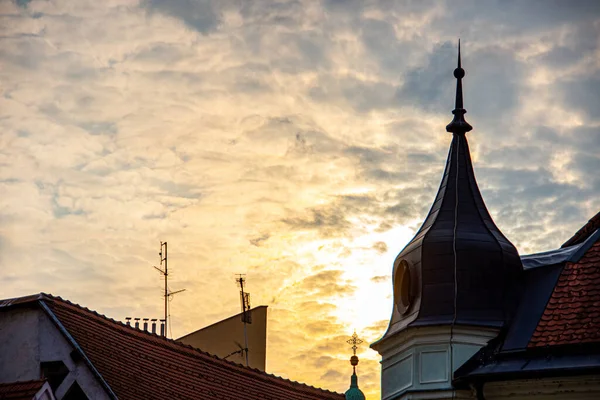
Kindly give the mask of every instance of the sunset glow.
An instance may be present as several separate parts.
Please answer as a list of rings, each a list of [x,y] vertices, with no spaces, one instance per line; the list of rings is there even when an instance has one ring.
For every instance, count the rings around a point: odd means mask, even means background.
[[[392,308],[392,263],[415,233],[435,198],[452,136],[444,130],[452,116],[457,38],[462,40],[466,109],[473,128],[468,137],[479,187],[496,223],[522,254],[556,247],[598,210],[600,155],[600,10],[590,2],[566,9],[557,2],[464,2],[468,14],[460,15],[453,2],[305,1],[112,0],[106,1],[24,0],[0,2],[0,286],[3,299],[47,291],[119,320],[132,316],[156,318],[162,316],[162,280],[156,270],[161,241],[169,242],[170,289],[187,289],[171,301],[172,336],[176,338],[240,311],[235,274],[246,274],[253,306],[268,305],[267,372],[343,393],[349,385],[351,350],[345,340],[355,330],[365,343],[358,349],[360,386],[370,400],[379,397],[380,357],[367,346],[384,334]]]

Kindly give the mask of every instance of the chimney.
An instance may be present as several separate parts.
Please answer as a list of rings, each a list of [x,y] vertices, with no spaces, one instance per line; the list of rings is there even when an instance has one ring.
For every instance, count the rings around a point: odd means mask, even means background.
[[[165,326],[165,319],[161,319],[160,322],[161,323],[160,330],[160,336],[166,337]]]
[[[143,330],[146,332],[148,332],[148,320],[150,319],[146,318],[143,318]]]
[[[151,324],[152,334],[156,334],[156,325],[157,319],[151,319]]]
[[[135,324],[135,328],[138,329],[140,328],[140,318],[134,318]]]
[[[132,318],[130,317],[126,317],[126,324],[127,326],[131,326],[131,320]]]

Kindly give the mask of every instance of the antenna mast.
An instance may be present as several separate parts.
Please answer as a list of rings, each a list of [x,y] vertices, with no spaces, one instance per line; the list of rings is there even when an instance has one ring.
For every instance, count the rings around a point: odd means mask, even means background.
[[[157,270],[164,276],[164,307],[165,337],[167,337],[168,318],[171,316],[168,310],[168,303],[171,298],[176,294],[181,293],[187,289],[183,289],[175,291],[169,291],[168,286],[168,251],[167,242],[160,241],[160,250],[159,254],[160,260],[160,268],[155,266],[153,267]],[[164,268],[162,267],[164,262]]]
[[[250,307],[250,293],[244,292],[244,285],[246,281],[245,274],[238,274],[238,278],[236,278],[236,282],[240,285],[240,296],[242,311],[242,321],[244,325],[245,355],[246,362],[246,366],[249,366],[248,346],[247,325],[249,323],[251,323],[251,314],[249,313]]]

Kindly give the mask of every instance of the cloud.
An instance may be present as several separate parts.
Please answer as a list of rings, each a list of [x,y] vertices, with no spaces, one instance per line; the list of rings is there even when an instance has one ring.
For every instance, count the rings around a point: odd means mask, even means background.
[[[15,0],[15,4],[19,6],[20,7],[27,8],[28,4],[33,0]]]
[[[384,82],[372,81],[367,81],[350,76],[335,77],[324,75],[309,89],[309,96],[314,101],[325,103],[337,103],[343,106],[351,108],[356,111],[363,113],[379,109],[388,109],[394,107],[394,94],[397,86]]]
[[[343,271],[337,270],[326,270],[305,278],[298,284],[298,289],[308,295],[316,295],[316,298],[324,298],[334,296],[348,296],[357,288],[342,278]]]
[[[384,242],[377,242],[373,244],[373,249],[377,251],[377,252],[381,254],[387,252],[388,250],[387,244]]]
[[[372,282],[377,283],[386,283],[391,280],[390,276],[384,275],[382,276],[373,276],[371,279]]]
[[[265,233],[257,237],[250,239],[249,242],[254,246],[259,247],[263,245],[270,237],[271,236],[269,233]]]
[[[600,79],[593,77],[573,82],[567,82],[563,83],[561,88],[564,96],[564,102],[566,106],[570,107],[575,111],[582,111],[587,118],[597,122],[600,114],[600,95],[598,94],[600,89]]]
[[[313,209],[308,211],[307,216],[287,218],[282,219],[283,223],[297,229],[303,230],[308,229],[318,229],[323,235],[328,236],[341,233],[344,229],[350,228],[350,224],[341,213],[331,209]]]
[[[182,21],[190,28],[195,30],[203,34],[207,34],[216,30],[220,21],[219,15],[217,11],[210,0],[176,0],[172,1],[152,0],[145,0],[141,5],[151,12],[159,12]]]
[[[160,277],[153,272],[160,240],[168,242],[173,287],[188,289],[172,303],[174,334],[182,334],[239,311],[235,273],[246,273],[253,304],[269,304],[269,367],[272,372],[340,391],[347,389],[349,371],[347,337],[356,326],[366,341],[375,340],[386,328],[391,302],[390,274],[394,257],[427,214],[439,186],[451,138],[445,130],[454,106],[456,38],[462,38],[465,103],[474,130],[467,135],[479,186],[494,220],[523,254],[557,247],[598,211],[600,133],[598,129],[598,1],[467,2],[458,8],[444,2],[346,1],[144,1],[132,7],[114,0],[106,2],[79,1],[77,7],[43,1],[1,3],[0,79],[3,83],[0,98],[0,254],[5,266],[0,273],[6,298],[48,290],[115,317],[161,314]],[[369,398],[378,397],[378,355],[365,348],[361,354],[360,381]]]

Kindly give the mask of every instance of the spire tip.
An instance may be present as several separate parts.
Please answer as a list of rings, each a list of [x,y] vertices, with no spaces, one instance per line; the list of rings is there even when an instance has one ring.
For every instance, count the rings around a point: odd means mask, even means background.
[[[464,115],[466,111],[463,107],[462,79],[465,75],[465,72],[461,64],[461,60],[460,37],[458,43],[458,58],[457,67],[454,71],[454,76],[457,80],[455,107],[453,112],[454,116],[453,121],[446,127],[446,131],[458,134],[464,134],[473,128],[464,120]]]
[[[454,71],[454,75],[456,79],[461,79],[465,76],[465,72],[461,65],[461,57],[460,38],[458,41],[458,60],[457,67]]]

